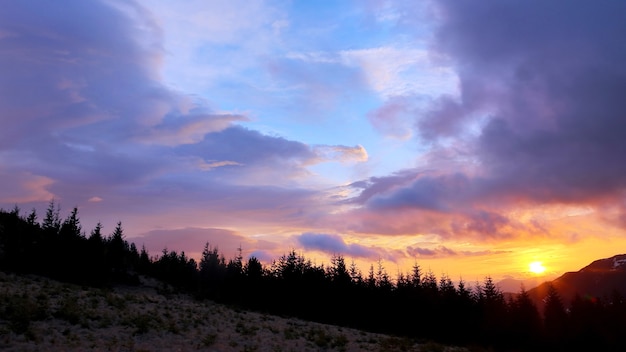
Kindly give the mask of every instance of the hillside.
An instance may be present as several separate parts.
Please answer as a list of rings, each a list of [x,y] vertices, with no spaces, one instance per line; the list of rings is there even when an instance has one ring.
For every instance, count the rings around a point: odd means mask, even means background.
[[[595,261],[576,272],[567,272],[553,281],[544,283],[528,291],[530,296],[541,311],[544,305],[543,301],[547,294],[549,285],[553,285],[566,305],[574,299],[577,294],[582,298],[590,300],[607,299],[617,292],[623,296],[626,296],[626,254],[621,254],[609,258],[601,259]]]
[[[315,351],[323,350],[330,351],[465,351],[465,349],[446,347],[434,343],[416,344],[410,340],[334,326],[233,309],[210,301],[197,301],[186,295],[174,292],[163,283],[142,277],[142,286],[118,286],[111,289],[90,288],[63,283],[37,276],[21,276],[0,272],[0,351],[29,351],[52,350],[75,351]]]

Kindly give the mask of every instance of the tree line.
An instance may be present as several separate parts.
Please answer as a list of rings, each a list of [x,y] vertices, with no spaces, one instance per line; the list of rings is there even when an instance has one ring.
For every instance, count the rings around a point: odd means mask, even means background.
[[[293,250],[265,266],[255,256],[244,260],[240,249],[235,257],[227,260],[217,247],[205,244],[199,263],[180,252],[164,250],[158,255],[150,256],[143,246],[140,250],[126,239],[120,221],[110,235],[103,234],[100,222],[88,235],[82,229],[76,207],[64,220],[60,218],[58,206],[52,200],[41,223],[35,210],[23,216],[17,206],[11,211],[0,210],[0,270],[19,273],[32,273],[66,281],[95,286],[122,284],[139,285],[139,275],[151,276],[200,299],[208,299],[249,309],[401,336],[464,345],[476,345],[501,349],[532,350],[565,348],[603,350],[626,350],[626,341],[621,337],[626,328],[626,303],[619,291],[601,299],[576,296],[570,304],[565,304],[556,290],[551,286],[545,299],[544,309],[540,312],[525,289],[507,299],[490,277],[472,285],[462,280],[456,284],[445,274],[438,278],[431,272],[426,272],[416,263],[409,273],[398,273],[397,277],[391,278],[380,260],[365,274],[352,262],[348,264],[342,254],[333,255],[328,265],[317,265]]]

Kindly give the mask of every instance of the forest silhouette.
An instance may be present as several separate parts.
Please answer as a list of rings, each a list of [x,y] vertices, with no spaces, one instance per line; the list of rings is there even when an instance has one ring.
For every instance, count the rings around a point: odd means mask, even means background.
[[[539,311],[522,286],[519,293],[506,299],[489,276],[483,282],[470,285],[462,280],[456,285],[446,274],[438,278],[431,272],[424,272],[417,262],[409,273],[400,273],[392,279],[379,259],[364,275],[353,262],[348,263],[341,254],[333,255],[329,265],[317,265],[293,250],[265,266],[255,257],[244,260],[240,249],[235,257],[227,260],[217,247],[207,243],[198,262],[181,252],[164,250],[158,255],[151,256],[143,246],[141,250],[125,239],[122,223],[118,222],[111,234],[104,236],[100,222],[88,235],[83,231],[76,207],[64,220],[60,217],[58,205],[51,201],[41,222],[35,210],[23,216],[17,206],[11,211],[0,210],[0,270],[22,274],[37,274],[68,282],[100,287],[122,284],[140,285],[139,275],[154,277],[199,299],[207,299],[247,309],[424,340],[468,346],[479,346],[501,350],[626,350],[623,334],[626,329],[626,302],[620,292],[615,291],[604,297],[589,298],[577,296],[570,302],[563,302],[554,286],[548,290],[543,311]]]

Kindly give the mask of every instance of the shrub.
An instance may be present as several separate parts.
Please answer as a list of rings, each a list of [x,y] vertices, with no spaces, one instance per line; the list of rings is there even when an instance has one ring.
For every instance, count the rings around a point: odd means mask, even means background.
[[[17,334],[21,334],[26,333],[29,328],[32,321],[44,319],[46,316],[47,305],[40,304],[34,300],[27,294],[21,295],[8,295],[5,299],[3,313],[4,318],[8,320],[10,329]]]

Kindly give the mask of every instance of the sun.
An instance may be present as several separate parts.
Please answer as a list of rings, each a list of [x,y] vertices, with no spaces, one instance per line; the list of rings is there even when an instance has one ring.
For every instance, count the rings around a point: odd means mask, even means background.
[[[529,264],[529,271],[535,274],[540,274],[544,273],[546,269],[540,261],[534,261]]]

